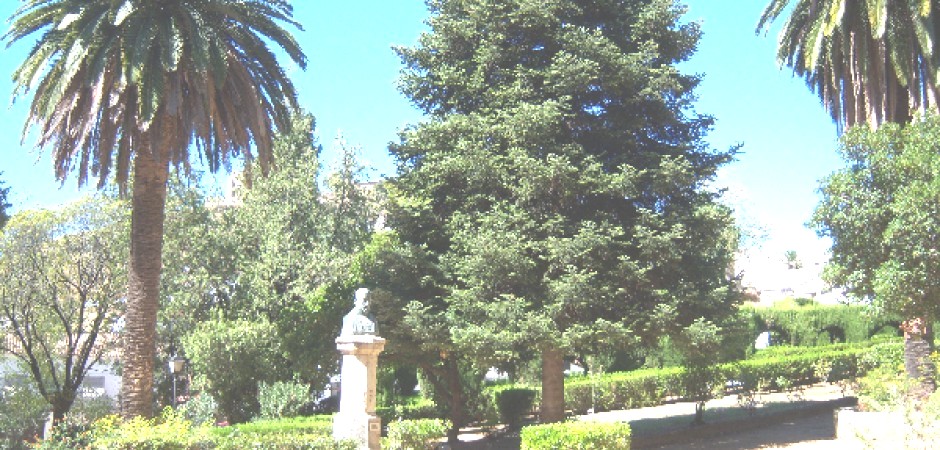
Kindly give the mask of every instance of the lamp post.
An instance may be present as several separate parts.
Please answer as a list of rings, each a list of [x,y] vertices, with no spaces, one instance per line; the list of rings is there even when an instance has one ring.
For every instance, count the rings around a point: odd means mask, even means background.
[[[172,398],[171,403],[173,408],[175,409],[177,405],[177,376],[185,369],[186,359],[183,357],[175,354],[168,359],[168,367],[172,381]]]

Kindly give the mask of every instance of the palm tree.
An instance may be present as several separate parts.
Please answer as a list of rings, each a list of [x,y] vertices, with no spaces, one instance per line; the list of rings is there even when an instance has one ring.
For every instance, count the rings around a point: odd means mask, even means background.
[[[940,2],[932,0],[890,1],[810,0],[771,0],[759,20],[758,31],[765,30],[783,14],[790,12],[780,34],[778,46],[778,60],[804,79],[811,90],[817,94],[841,130],[856,124],[867,123],[873,128],[885,122],[905,123],[911,121],[911,111],[936,109],[938,102],[937,77],[938,55],[934,52],[940,18]]]
[[[273,130],[290,128],[290,109],[297,106],[295,89],[269,45],[278,45],[298,66],[305,67],[306,57],[282,22],[301,28],[292,18],[292,9],[286,0],[25,0],[11,18],[12,28],[3,36],[9,45],[39,32],[40,36],[14,75],[16,96],[34,92],[26,128],[38,127],[37,146],[52,150],[57,179],[64,181],[72,172],[81,186],[93,175],[100,189],[112,173],[123,192],[132,178],[132,221],[125,329],[121,411],[125,417],[152,416],[152,390],[165,200],[170,165],[188,171],[192,149],[214,171],[228,164],[230,156],[257,157],[264,171],[271,161]]]
[[[806,81],[810,89],[818,95],[841,131],[856,124],[867,124],[874,129],[887,122],[906,124],[912,122],[912,111],[936,111],[938,107],[938,69],[940,65],[940,54],[935,53],[937,34],[940,29],[940,0],[889,1],[885,0],[771,0],[759,20],[758,31],[765,30],[785,12],[790,12],[778,41],[778,59]],[[928,319],[911,318],[902,325],[905,336],[905,363],[909,376],[920,379],[921,392],[932,392],[936,387],[929,378],[919,377],[921,373],[935,373],[936,369],[929,356],[932,350],[932,328]]]

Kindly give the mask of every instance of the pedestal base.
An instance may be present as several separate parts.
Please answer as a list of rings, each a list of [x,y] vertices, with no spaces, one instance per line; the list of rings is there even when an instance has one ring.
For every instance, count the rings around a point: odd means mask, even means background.
[[[378,416],[363,414],[345,414],[341,412],[334,417],[333,428],[333,435],[335,440],[345,440],[347,439],[355,441],[359,450],[381,450],[381,420]]]

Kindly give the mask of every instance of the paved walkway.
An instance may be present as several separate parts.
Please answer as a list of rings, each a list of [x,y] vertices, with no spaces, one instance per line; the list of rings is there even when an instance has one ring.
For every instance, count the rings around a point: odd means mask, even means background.
[[[651,407],[578,416],[578,420],[613,422],[629,422],[634,430],[635,442],[633,447],[666,450],[704,449],[732,450],[757,449],[793,449],[805,450],[816,449],[847,448],[834,440],[835,432],[832,404],[845,396],[836,385],[821,384],[803,389],[801,396],[790,393],[766,393],[757,397],[757,407],[751,414],[739,406],[737,396],[729,396],[706,403],[705,420],[710,423],[703,427],[691,427],[694,411],[694,403],[681,402]],[[461,442],[454,450],[517,450],[520,444],[518,433],[505,435],[495,439],[489,438],[480,429],[466,429],[461,436]]]

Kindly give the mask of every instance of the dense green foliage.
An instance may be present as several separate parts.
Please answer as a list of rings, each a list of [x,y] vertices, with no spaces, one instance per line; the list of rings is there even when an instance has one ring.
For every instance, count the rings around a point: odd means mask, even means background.
[[[930,115],[904,127],[888,124],[875,131],[861,128],[852,130],[844,136],[839,150],[847,166],[822,182],[822,200],[814,215],[814,223],[821,234],[833,238],[831,263],[826,274],[832,282],[845,286],[857,297],[872,300],[876,306],[905,317],[923,317],[934,320],[940,311],[940,286],[937,281],[940,274],[940,247],[936,239],[936,232],[940,227],[940,166],[940,118]]]
[[[521,450],[547,450],[562,449],[585,450],[629,450],[631,446],[631,430],[629,424],[623,423],[604,423],[587,421],[527,426],[521,430]]]
[[[518,426],[521,422],[522,418],[532,410],[532,406],[537,394],[536,390],[524,388],[513,388],[508,388],[495,391],[495,401],[499,414],[500,421],[511,427]]]
[[[272,383],[261,382],[258,387],[259,409],[259,419],[279,419],[299,416],[303,410],[311,401],[310,386],[302,383],[276,381]]]
[[[217,400],[220,410],[232,424],[246,421],[258,414],[260,407],[258,396],[258,382],[277,380],[284,375],[277,372],[275,368],[285,366],[277,360],[283,358],[272,325],[264,321],[233,320],[216,319],[202,322],[184,341],[198,385]]]
[[[735,380],[741,383],[744,388],[752,391],[781,388],[777,380],[786,379],[793,387],[822,381],[834,382],[854,377],[871,369],[871,365],[864,363],[871,347],[883,351],[879,345],[889,345],[897,351],[902,347],[899,343],[886,344],[858,343],[829,346],[788,348],[784,350],[772,350],[765,355],[759,352],[747,360],[721,364],[710,371],[714,378],[705,384],[724,388],[726,381]],[[703,380],[688,381],[689,371],[681,367],[671,367],[660,369],[645,369],[634,371],[566,379],[566,408],[580,415],[592,409],[596,411],[616,410],[659,405],[668,398],[682,398],[693,399],[700,394],[698,387]]]
[[[439,419],[420,419],[414,420],[395,421],[388,424],[388,436],[383,442],[383,448],[394,450],[433,450],[438,448],[438,444],[445,436],[451,425],[446,421]]]
[[[735,300],[727,273],[736,239],[728,209],[717,203],[718,194],[705,187],[732,152],[711,150],[701,140],[712,121],[691,110],[697,78],[680,74],[674,65],[689,57],[699,36],[697,25],[679,22],[682,10],[667,0],[596,1],[476,0],[430,1],[430,29],[413,48],[398,49],[406,67],[401,81],[402,91],[429,116],[425,122],[403,132],[391,151],[399,162],[399,176],[390,183],[389,223],[399,238],[368,281],[389,293],[375,308],[406,313],[387,325],[398,330],[398,343],[425,360],[449,359],[432,371],[454,392],[463,361],[509,369],[540,354],[546,365],[544,381],[555,383],[542,395],[544,417],[559,418],[561,358],[569,351],[628,345],[683,328],[697,318],[728,315]],[[464,393],[451,392],[450,404],[461,403]],[[389,348],[390,358],[403,349]]]
[[[797,346],[825,345],[836,342],[864,342],[876,334],[898,334],[900,321],[899,317],[893,314],[888,314],[883,311],[877,312],[866,306],[860,305],[819,305],[811,304],[806,306],[742,307],[741,313],[748,325],[747,331],[751,345],[758,334],[769,329],[777,340],[774,345],[782,344]]]
[[[41,434],[44,423],[48,415],[49,405],[32,385],[32,381],[27,375],[14,373],[6,373],[0,380],[5,388],[0,399],[0,448],[12,450],[26,449],[25,441]]]
[[[365,191],[357,185],[363,175],[352,148],[341,147],[341,160],[333,173],[321,172],[319,160],[320,146],[315,142],[313,117],[297,114],[292,132],[278,136],[275,142],[276,165],[267,177],[254,179],[250,189],[237,183],[227,199],[208,199],[194,180],[183,179],[173,183],[167,209],[169,219],[164,284],[168,299],[162,311],[161,341],[171,346],[179,338],[193,333],[206,321],[233,323],[247,320],[268,325],[264,342],[273,343],[270,348],[259,347],[257,351],[269,353],[263,371],[255,381],[295,381],[321,387],[338,367],[334,340],[357,285],[358,273],[351,268],[377,214],[374,191]],[[241,369],[254,365],[250,361],[234,359],[221,365]],[[211,376],[233,378],[232,372],[217,370]],[[244,388],[255,398],[256,387],[247,387],[248,377]],[[201,381],[215,383],[205,372]],[[187,355],[193,351],[184,345]],[[257,406],[246,411],[257,412]],[[216,396],[221,406],[223,397]]]
[[[67,433],[58,433],[53,437],[42,442],[39,448],[43,450],[71,450],[75,449],[106,450],[242,450],[248,448],[259,450],[349,450],[356,448],[352,442],[335,442],[332,436],[332,416],[321,416],[273,421],[261,421],[230,427],[195,426],[168,408],[159,418],[148,420],[138,418],[128,421],[122,421],[113,415],[93,423],[91,427]]]

